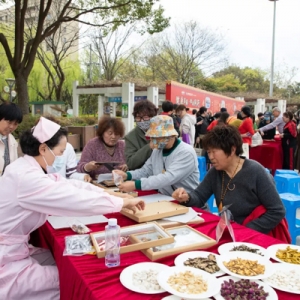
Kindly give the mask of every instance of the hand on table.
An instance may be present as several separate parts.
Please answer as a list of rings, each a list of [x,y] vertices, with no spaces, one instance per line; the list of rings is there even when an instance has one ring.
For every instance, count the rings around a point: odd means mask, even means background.
[[[284,137],[284,133],[279,134],[280,137],[283,138]]]
[[[123,208],[125,208],[129,209],[133,211],[133,213],[137,213],[135,212],[139,210],[144,210],[145,208],[145,203],[142,199],[138,198],[126,198],[125,200],[124,198]]]
[[[135,190],[136,189],[135,184],[135,182],[133,181],[126,181],[128,182],[124,182],[119,185],[118,186],[118,187],[121,192],[131,192]]]
[[[84,165],[84,170],[87,172],[91,172],[95,170],[96,170],[102,166],[95,161],[92,161]]]
[[[264,132],[260,131],[258,132],[262,135],[260,136],[264,136]]]
[[[84,181],[87,182],[92,182],[92,177],[91,179],[90,175],[86,174],[84,177]]]
[[[189,200],[189,196],[187,192],[186,192],[184,188],[180,188],[176,189],[172,194],[172,197],[180,202],[185,202]]]

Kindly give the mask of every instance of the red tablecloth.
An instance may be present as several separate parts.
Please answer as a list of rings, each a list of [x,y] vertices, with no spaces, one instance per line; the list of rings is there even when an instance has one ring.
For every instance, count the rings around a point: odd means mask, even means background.
[[[272,169],[273,175],[276,169],[282,169],[283,159],[283,153],[280,139],[279,141],[263,141],[263,145],[255,147],[250,147],[249,152],[249,158],[257,161],[265,167],[265,168]]]
[[[35,241],[38,237],[38,246],[48,247],[52,250],[59,270],[61,295],[61,300],[73,300],[120,299],[132,300],[137,299],[161,299],[169,294],[167,293],[153,295],[139,294],[131,291],[122,286],[119,280],[119,275],[124,268],[133,264],[140,262],[146,262],[150,261],[142,252],[138,251],[130,253],[121,254],[121,266],[113,268],[107,268],[104,263],[104,258],[99,259],[95,256],[89,255],[75,257],[73,256],[62,256],[64,248],[64,236],[75,234],[69,229],[54,230],[51,225],[47,222],[36,232]],[[271,245],[281,243],[280,241],[234,223],[233,226],[235,233],[236,241],[251,242],[266,248]],[[202,216],[206,221],[201,224],[191,225],[201,232],[215,239],[215,229],[219,219],[220,218],[207,212],[203,212]],[[116,212],[115,214],[106,215],[108,218],[113,217],[118,218],[118,223],[122,226],[131,225],[135,222]],[[226,231],[219,244],[205,250],[217,253],[218,245],[231,241],[230,234]],[[291,294],[276,290],[280,300],[293,299],[300,299],[300,295]],[[174,260],[177,254],[156,261],[170,266],[174,265]],[[92,231],[99,231],[104,230],[105,224],[89,225]]]

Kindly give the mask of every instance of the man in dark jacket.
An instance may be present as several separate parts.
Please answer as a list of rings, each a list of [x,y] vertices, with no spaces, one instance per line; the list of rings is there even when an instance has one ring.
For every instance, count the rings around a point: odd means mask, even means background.
[[[197,122],[195,126],[196,128],[196,133],[195,135],[196,141],[194,142],[199,143],[200,143],[200,147],[202,148],[202,144],[201,140],[207,132],[207,128],[209,125],[209,121],[207,117],[207,108],[203,106],[201,107],[200,107],[197,118]]]

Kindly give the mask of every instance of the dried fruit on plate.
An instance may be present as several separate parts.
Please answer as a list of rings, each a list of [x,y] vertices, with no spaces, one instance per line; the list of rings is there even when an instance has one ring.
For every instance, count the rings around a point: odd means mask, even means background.
[[[296,264],[300,264],[300,253],[297,249],[293,249],[289,246],[288,245],[286,249],[281,249],[277,250],[276,255],[276,257],[285,262],[290,263]]]
[[[256,276],[262,274],[264,274],[265,270],[265,266],[260,264],[256,261],[249,260],[238,258],[236,259],[232,259],[228,262],[223,262],[224,266],[228,268],[231,272],[241,275],[248,276]]]

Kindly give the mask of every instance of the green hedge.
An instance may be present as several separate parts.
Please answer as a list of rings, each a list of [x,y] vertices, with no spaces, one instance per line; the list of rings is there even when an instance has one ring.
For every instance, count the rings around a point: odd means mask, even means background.
[[[63,127],[74,126],[87,126],[94,125],[98,124],[98,120],[97,117],[94,117],[85,116],[81,117],[55,117],[55,118],[59,124]],[[35,126],[38,121],[40,117],[39,115],[31,116],[33,115],[25,115],[21,124],[20,123],[18,127],[13,133],[13,135],[18,139],[22,132],[32,128],[34,126]]]

